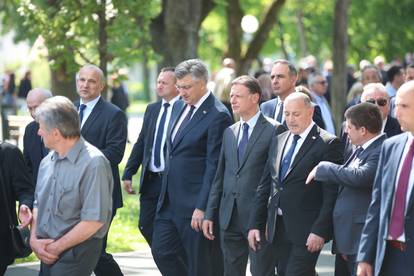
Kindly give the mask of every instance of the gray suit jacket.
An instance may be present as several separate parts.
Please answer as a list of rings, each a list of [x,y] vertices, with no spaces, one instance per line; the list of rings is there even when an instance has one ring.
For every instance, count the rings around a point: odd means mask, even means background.
[[[361,234],[365,221],[368,208],[371,201],[371,194],[382,143],[386,139],[386,135],[382,134],[381,136],[366,148],[354,162],[353,161],[355,154],[351,155],[344,165],[339,165],[328,162],[321,162],[318,167],[316,174],[316,180],[334,184],[338,186],[338,195],[333,214],[334,238],[336,246],[335,251],[342,254],[353,255],[357,253]]]
[[[239,165],[237,154],[238,140],[238,136],[241,125],[240,121],[227,128],[224,133],[219,162],[217,170],[210,193],[205,215],[205,219],[214,220],[218,213],[220,228],[226,230],[229,225],[234,206],[237,204],[237,210],[245,232],[247,233],[250,212],[252,208],[253,197],[262,174],[267,159],[267,155],[272,138],[286,130],[284,126],[269,118],[265,118],[261,113],[248,141],[247,147],[244,156]]]

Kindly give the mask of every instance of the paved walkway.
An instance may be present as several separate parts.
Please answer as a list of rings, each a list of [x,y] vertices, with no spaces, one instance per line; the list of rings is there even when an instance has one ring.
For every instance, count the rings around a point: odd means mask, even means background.
[[[138,250],[140,251],[113,254],[116,260],[125,276],[161,276],[153,260],[149,249]],[[320,276],[330,276],[334,275],[334,258],[330,253],[330,244],[324,247],[324,249],[320,255],[316,270]],[[38,276],[39,264],[37,261],[36,263],[21,264],[10,266],[5,275],[6,276]],[[250,276],[250,273],[246,274]]]

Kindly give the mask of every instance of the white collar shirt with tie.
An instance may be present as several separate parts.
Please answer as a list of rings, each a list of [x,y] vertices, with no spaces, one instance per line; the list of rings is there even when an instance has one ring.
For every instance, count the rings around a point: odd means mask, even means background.
[[[93,109],[99,100],[101,96],[98,96],[98,97],[86,103],[84,103],[82,99],[80,99],[80,105],[84,104],[86,106],[83,112],[83,119],[81,123],[81,129],[86,121],[90,115]],[[78,112],[79,114],[79,109]]]
[[[254,116],[247,121],[246,122],[241,119],[240,120],[240,126],[238,136],[238,140],[237,144],[239,144],[242,138],[243,128],[243,124],[246,123],[249,125],[248,134],[249,139],[251,135],[255,126],[260,115],[260,111],[258,111]]]

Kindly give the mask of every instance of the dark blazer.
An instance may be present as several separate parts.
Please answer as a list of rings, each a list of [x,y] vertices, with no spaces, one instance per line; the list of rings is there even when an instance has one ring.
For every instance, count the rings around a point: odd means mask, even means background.
[[[248,230],[249,215],[252,208],[252,196],[256,193],[256,189],[266,163],[270,143],[272,138],[286,130],[284,126],[272,119],[265,118],[261,113],[248,141],[243,160],[239,164],[237,151],[238,143],[238,136],[240,132],[241,125],[240,121],[227,128],[224,133],[220,157],[217,170],[210,193],[205,216],[206,219],[213,220],[219,213],[219,225],[224,230],[228,228],[235,204],[237,204],[237,208],[241,222],[246,234]]]
[[[84,139],[99,149],[105,156],[109,160],[114,180],[113,197],[113,211],[123,206],[122,200],[122,196],[118,166],[122,159],[124,154],[127,136],[127,120],[125,114],[116,106],[106,101],[101,97],[93,109],[91,113],[85,122],[81,130],[81,134]],[[75,105],[79,108],[79,100]]]
[[[279,99],[277,96],[276,98],[272,99],[261,104],[260,107],[261,110],[264,115],[271,118],[275,118],[276,107],[278,103]],[[317,104],[313,103],[312,104],[314,107],[313,121],[320,127],[323,129],[325,128],[325,124],[324,124],[320,107]]]
[[[17,214],[12,210],[16,210],[16,200],[18,200],[20,205],[24,204],[31,208],[34,200],[34,187],[32,183],[22,154],[18,148],[8,143],[0,143],[0,173],[4,182],[1,180],[0,185],[5,185],[7,194],[6,196],[9,200],[4,203],[3,186],[0,190],[0,244],[0,263],[9,265],[15,259],[11,255],[10,233],[7,212],[6,214],[4,204],[7,204],[12,213],[13,224],[14,222],[17,226]]]
[[[342,254],[351,255],[357,254],[362,229],[365,222],[367,212],[371,199],[372,187],[377,169],[379,156],[382,144],[387,137],[383,134],[365,149],[353,163],[355,153],[346,161],[344,165],[339,165],[328,162],[321,162],[318,166],[315,179],[318,181],[327,182],[334,184],[338,187],[338,195],[333,214],[334,232],[334,238],[337,251]]]
[[[178,113],[173,115],[171,119],[172,123],[167,138],[167,160],[163,178],[163,182],[157,208],[157,213],[161,209],[165,202],[167,192],[170,206],[176,215],[183,218],[191,218],[193,212],[196,208],[204,211],[206,207],[211,185],[216,171],[224,129],[230,125],[232,120],[226,107],[211,94],[210,94],[194,114],[188,125],[174,138],[174,144],[171,140],[171,133],[174,129],[180,117]],[[180,114],[185,110],[184,103],[180,100],[176,102],[177,106],[182,106]]]
[[[395,188],[395,182],[398,175],[398,169],[403,159],[402,155],[408,139],[408,133],[404,133],[388,139],[383,143],[379,159],[378,166],[373,188],[372,196],[372,200],[369,207],[365,225],[361,237],[357,260],[359,262],[367,262],[375,267],[374,275],[379,275],[385,253],[386,245],[386,238],[388,234],[388,226],[389,226]],[[414,222],[412,218],[414,215],[414,193],[411,194],[406,210],[404,230],[408,248],[405,254],[413,254],[414,226]],[[409,256],[408,259],[414,260],[414,256]]]
[[[23,140],[23,155],[29,172],[31,176],[32,181],[34,188],[36,185],[37,177],[40,163],[43,158],[47,155],[48,151],[45,147],[43,142],[41,141],[41,137],[38,135],[39,125],[36,121],[33,121],[26,126],[24,135]]]
[[[161,105],[162,101],[157,102],[148,105],[144,115],[143,126],[136,142],[134,145],[123,174],[122,180],[131,180],[133,175],[135,175],[140,165],[141,165],[140,189],[139,190],[141,194],[146,189],[144,179],[145,174],[149,167],[151,159],[157,119],[161,109]],[[172,114],[177,112],[178,106],[174,104]]]
[[[282,209],[287,238],[296,245],[305,245],[309,234],[313,233],[329,241],[332,237],[332,215],[338,189],[330,183],[314,181],[305,186],[306,179],[311,170],[321,161],[330,161],[336,163],[342,163],[341,145],[337,137],[314,125],[295,157],[282,183],[279,180],[280,165],[286,144],[291,133],[287,131],[273,139],[269,152],[268,164],[258,187],[253,211],[250,222],[250,229],[263,229],[267,220],[268,228],[268,239],[272,242],[275,236],[277,211],[278,207]]]

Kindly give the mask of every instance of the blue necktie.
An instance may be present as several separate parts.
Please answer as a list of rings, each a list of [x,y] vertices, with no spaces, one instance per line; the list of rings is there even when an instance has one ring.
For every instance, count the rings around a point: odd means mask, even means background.
[[[164,147],[161,145],[163,136],[166,118],[168,110],[168,107],[171,105],[168,103],[164,103],[164,108],[158,127],[158,129],[155,143],[154,154],[154,163],[155,167],[159,168],[161,164],[161,152],[164,152],[160,149]]]
[[[79,111],[80,125],[82,125],[83,118],[84,114],[84,109],[85,111],[86,106],[85,104],[81,104],[79,107]]]
[[[249,126],[247,123],[243,123],[243,132],[242,137],[239,143],[238,150],[238,157],[239,165],[243,159],[243,157],[245,153],[248,141],[248,134]]]
[[[276,120],[280,123],[282,123],[283,111],[283,102],[280,102],[280,106],[278,114]]]
[[[181,131],[186,127],[191,119],[192,115],[194,111],[195,107],[194,105],[191,105],[190,109],[186,116],[183,120],[181,124],[178,129],[174,138],[174,140],[179,136]]]
[[[288,170],[290,166],[297,142],[300,138],[300,136],[299,135],[295,135],[294,134],[292,143],[288,151],[282,161],[282,162],[280,170],[279,180],[282,181],[285,177]]]

